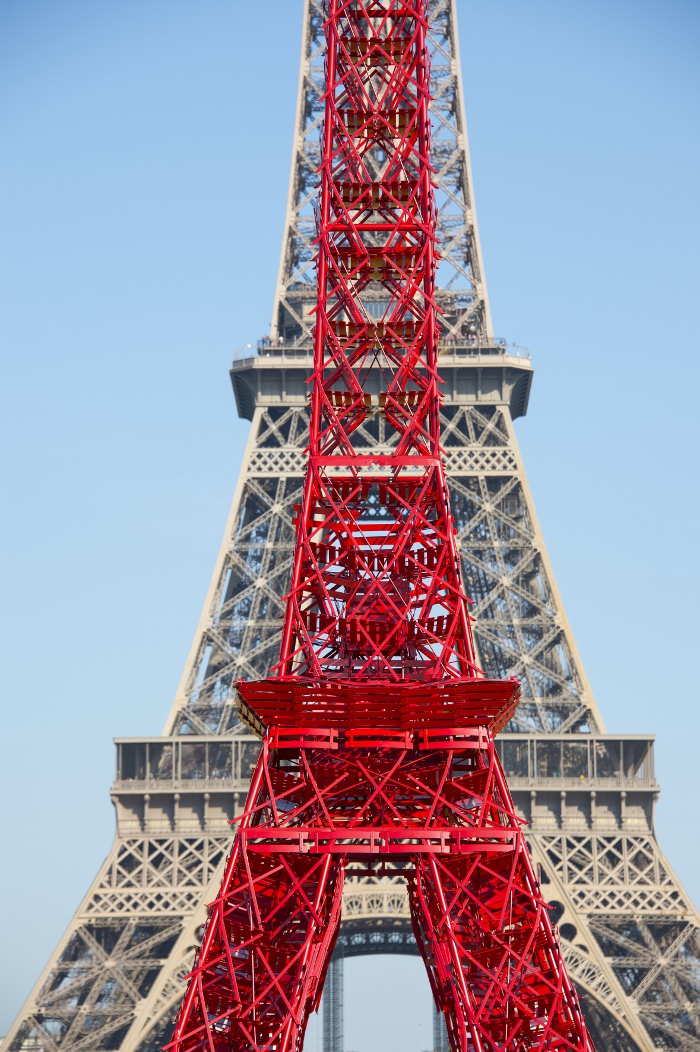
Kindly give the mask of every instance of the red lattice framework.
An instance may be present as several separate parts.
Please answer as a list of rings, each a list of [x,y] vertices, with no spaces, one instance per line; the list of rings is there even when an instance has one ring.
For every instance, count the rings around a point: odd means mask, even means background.
[[[238,683],[241,714],[264,740],[219,896],[210,907],[203,942],[181,1007],[171,1048],[184,1052],[300,1050],[309,1013],[317,1007],[340,923],[344,874],[402,872],[408,884],[414,932],[455,1051],[592,1049],[575,991],[567,975],[492,740],[518,705],[518,683],[486,680],[477,668],[440,450],[437,310],[434,297],[436,216],[431,178],[426,0],[327,0],[325,117],[318,207],[318,293],[308,466],[302,504],[296,510],[297,544],[279,663],[271,679]],[[352,444],[355,430],[374,413],[383,413],[395,436],[392,455],[360,454]]]

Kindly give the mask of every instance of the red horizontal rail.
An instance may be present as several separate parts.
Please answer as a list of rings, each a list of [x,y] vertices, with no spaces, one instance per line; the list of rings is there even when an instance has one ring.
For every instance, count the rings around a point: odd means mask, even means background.
[[[482,856],[512,852],[520,835],[519,830],[482,826],[468,829],[400,828],[385,827],[322,829],[296,827],[292,829],[254,827],[241,831],[239,835],[250,851],[273,854],[279,852],[292,852],[302,854],[340,854],[348,857],[372,855],[416,855],[425,854],[460,855],[478,854]]]

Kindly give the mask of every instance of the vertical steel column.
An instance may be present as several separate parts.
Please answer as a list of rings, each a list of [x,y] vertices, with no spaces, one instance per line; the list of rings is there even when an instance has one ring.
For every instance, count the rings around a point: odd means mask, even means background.
[[[449,1052],[449,1043],[444,1015],[433,1002],[432,1008],[433,1014],[433,1052]]]
[[[326,976],[321,1005],[322,1009],[323,1052],[343,1052],[344,1048],[344,957],[335,953],[331,960]]]

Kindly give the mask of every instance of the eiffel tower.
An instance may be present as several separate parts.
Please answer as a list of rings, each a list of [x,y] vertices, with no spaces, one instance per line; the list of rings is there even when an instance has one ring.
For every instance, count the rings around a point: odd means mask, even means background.
[[[563,611],[530,496],[512,422],[526,412],[532,376],[531,360],[493,337],[475,217],[462,93],[455,0],[431,0],[433,163],[436,168],[440,245],[439,300],[442,311],[443,442],[467,591],[475,601],[475,638],[481,665],[491,678],[520,677],[524,702],[498,743],[503,763],[560,936],[567,967],[581,993],[589,1027],[598,1047],[613,1052],[650,1052],[654,1049],[700,1050],[700,920],[655,840],[652,815],[657,796],[651,736],[606,734]],[[238,413],[251,422],[250,439],[204,610],[164,734],[157,738],[117,739],[116,779],[111,790],[118,818],[114,846],[2,1046],[12,1052],[154,1052],[167,1040],[204,919],[204,904],[215,897],[231,838],[229,821],[242,807],[259,743],[238,721],[233,692],[235,680],[264,678],[278,653],[280,622],[293,548],[292,514],[301,492],[307,427],[307,386],[311,361],[310,310],[314,304],[314,203],[323,89],[323,3],[304,0],[302,56],[286,225],[270,336],[251,354],[234,360],[231,374]],[[331,1052],[340,1052],[342,1045],[342,969],[344,957],[381,953],[416,953],[403,883],[384,877],[348,881],[344,892],[342,928],[324,1004],[324,1046]],[[378,414],[362,425],[357,443],[379,451],[391,448],[383,417]],[[445,1033],[437,1020],[434,1049],[445,1049]]]

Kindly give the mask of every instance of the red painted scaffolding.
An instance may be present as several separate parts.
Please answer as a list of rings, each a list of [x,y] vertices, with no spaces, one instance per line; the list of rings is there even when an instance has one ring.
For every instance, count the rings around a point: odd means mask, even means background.
[[[238,683],[241,716],[262,737],[262,748],[219,895],[213,904],[170,1047],[180,1052],[300,1051],[309,1013],[317,1007],[340,923],[345,872],[402,875],[407,880],[415,936],[454,1051],[593,1050],[542,896],[493,742],[518,703],[518,683],[485,679],[476,663],[440,447],[437,307],[434,296],[437,244],[430,148],[427,0],[327,0],[325,114],[317,212],[318,284],[313,375],[310,379],[310,445],[302,503],[296,509],[296,548],[279,663],[269,680]],[[366,435],[376,414],[384,415],[393,439],[385,449],[367,453]]]

